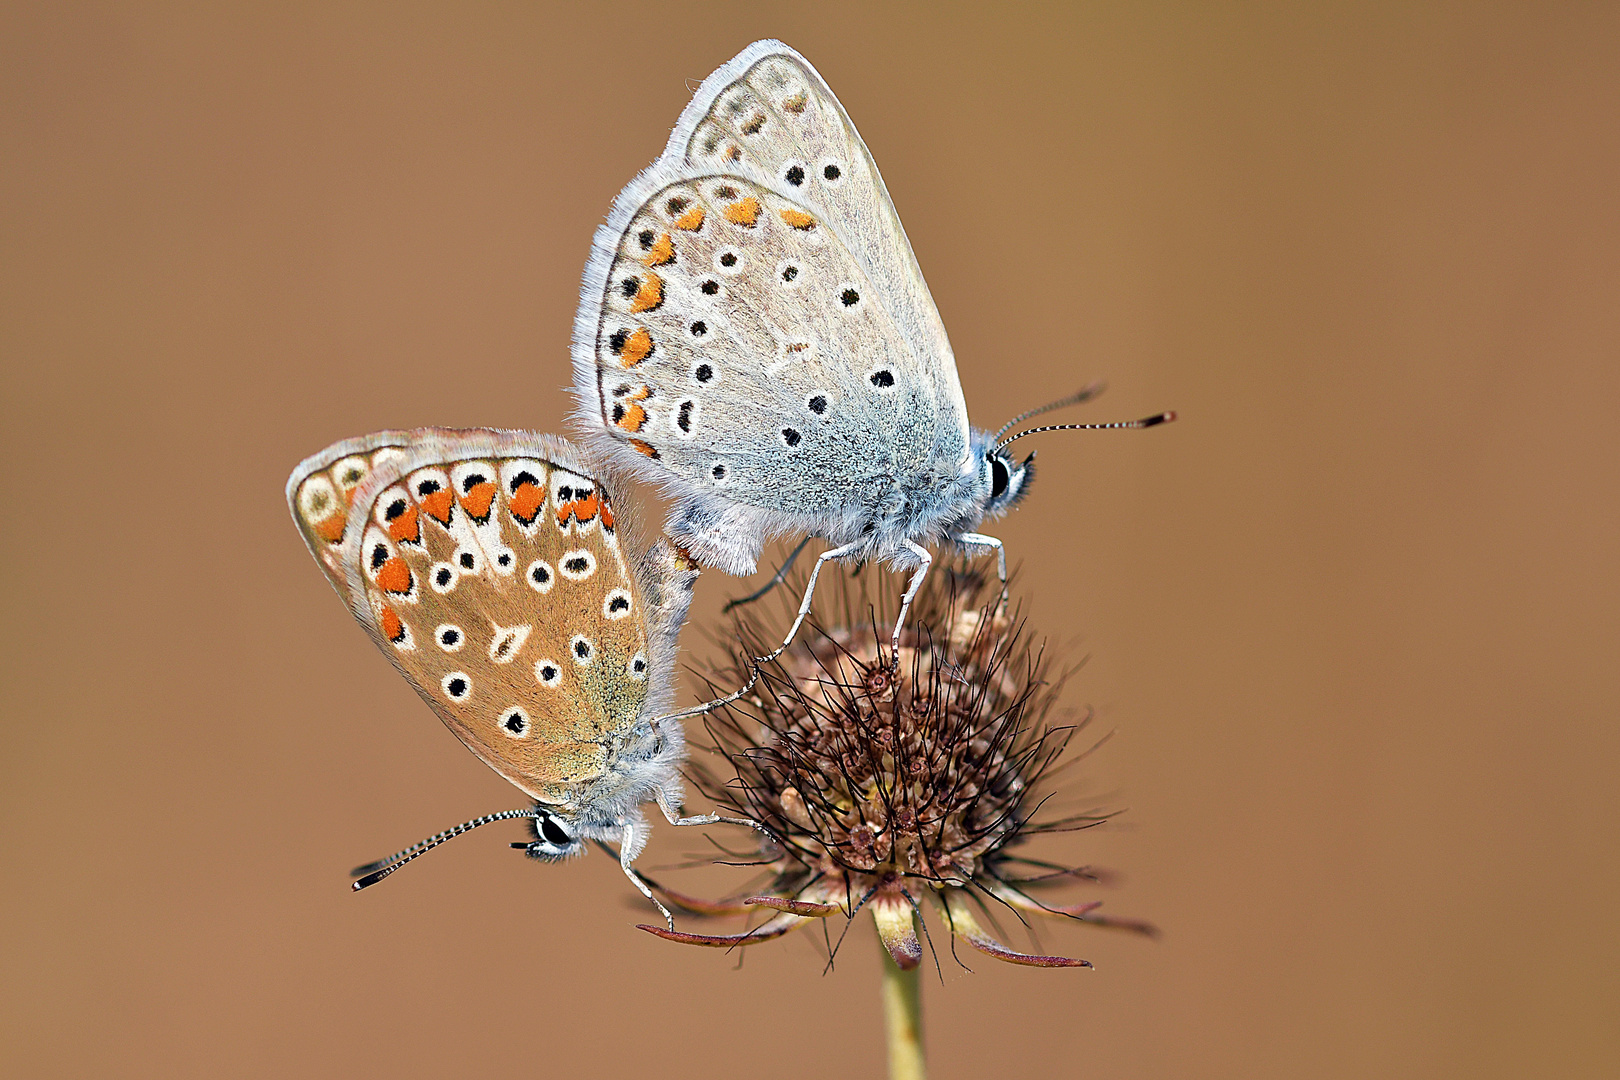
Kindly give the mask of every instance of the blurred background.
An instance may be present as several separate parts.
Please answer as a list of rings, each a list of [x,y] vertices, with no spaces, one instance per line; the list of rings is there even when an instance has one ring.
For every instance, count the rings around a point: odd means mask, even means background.
[[[663,5],[626,0],[586,13],[532,4],[8,5],[0,13],[0,437],[24,487],[49,480],[67,494],[5,514],[4,725],[0,729],[0,1065],[9,1076],[878,1075],[878,946],[863,925],[828,972],[805,934],[734,956],[659,942],[610,859],[535,866],[490,827],[357,897],[345,871],[455,822],[520,801],[446,732],[340,609],[289,522],[281,486],[296,461],[341,436],[419,424],[561,427],[570,322],[588,239],[620,187],[656,155],[696,82],[755,38],[776,35],[808,55],[846,104],[880,164],[950,331],[973,418],[984,427],[1099,377],[1112,389],[1078,419],[1120,419],[1174,407],[1182,422],[1153,432],[1043,436],[1033,497],[1001,525],[1036,630],[1091,661],[1065,694],[1118,734],[1079,777],[1128,812],[1118,827],[1068,838],[1047,853],[1118,869],[1107,910],[1159,922],[1161,942],[1058,926],[1041,943],[1096,962],[1096,972],[1014,969],[979,956],[924,979],[929,1047],[935,1076],[1278,1077],[1601,1077],[1620,1071],[1619,575],[1620,9],[1612,5]],[[709,573],[698,584],[699,624],[748,584]],[[706,848],[663,828],[644,864],[656,868]],[[690,660],[714,646],[689,632]]]

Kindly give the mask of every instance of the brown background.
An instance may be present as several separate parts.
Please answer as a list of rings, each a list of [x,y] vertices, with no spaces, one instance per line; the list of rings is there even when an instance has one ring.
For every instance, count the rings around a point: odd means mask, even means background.
[[[1086,769],[1087,784],[1130,806],[1127,826],[1074,838],[1063,851],[1125,872],[1109,907],[1163,924],[1158,944],[1060,926],[1043,943],[1097,961],[1095,973],[1018,970],[981,958],[924,985],[936,1076],[1260,1077],[1611,1076],[1620,1068],[1616,802],[1620,344],[1620,10],[1613,5],[1121,6],[1026,10],[648,5],[625,0],[588,17],[527,5],[225,9],[10,5],[0,19],[0,306],[8,496],[0,904],[0,1066],[14,1076],[876,1075],[876,947],[862,928],[829,976],[804,938],[733,958],[653,941],[610,860],[532,866],[486,829],[360,897],[346,892],[346,868],[475,813],[518,804],[511,790],[457,746],[344,616],[287,521],[280,488],[293,463],[331,440],[384,426],[484,424],[559,429],[577,277],[591,232],[619,187],[656,154],[695,82],[755,37],[779,35],[809,55],[844,100],[880,162],[951,332],[974,419],[985,425],[1100,376],[1113,388],[1086,416],[1113,419],[1174,406],[1184,421],[1151,433],[1045,437],[1034,496],[998,530],[1023,566],[1037,627],[1092,654],[1068,700],[1095,704],[1119,736]],[[710,574],[699,585],[702,622],[743,584]],[[662,829],[648,866],[703,848]]]

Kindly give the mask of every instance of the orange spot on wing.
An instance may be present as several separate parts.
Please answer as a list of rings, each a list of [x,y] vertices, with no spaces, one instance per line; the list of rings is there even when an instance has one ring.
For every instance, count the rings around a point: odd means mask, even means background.
[[[606,529],[611,530],[614,528],[614,517],[610,507],[604,497],[600,502],[600,513],[602,524]]]
[[[398,614],[390,607],[384,606],[381,611],[381,628],[386,639],[396,643],[402,641],[405,636],[405,628]]]
[[[341,512],[336,512],[314,525],[313,528],[317,535],[328,542],[336,544],[342,541],[346,525],[346,515]]]
[[[663,303],[663,280],[654,274],[648,274],[637,291],[630,305],[630,312],[635,313],[644,312],[657,309]]]
[[[644,408],[638,403],[632,400],[622,417],[617,421],[617,425],[626,431],[639,432],[646,422],[647,414]]]
[[[628,336],[620,353],[621,362],[627,367],[635,366],[644,360],[651,354],[654,343],[648,330],[641,328]],[[659,282],[660,298],[662,286]]]
[[[412,575],[404,559],[394,555],[385,562],[376,575],[376,584],[387,592],[399,594],[409,593],[413,583]]]
[[[594,519],[597,515],[599,507],[597,493],[593,490],[585,499],[575,500],[574,507],[574,515],[577,521],[583,523]]]
[[[805,109],[807,102],[807,98],[805,93],[801,92],[793,95],[783,101],[782,106],[786,111],[796,114],[801,114]]]
[[[509,504],[512,515],[522,524],[528,525],[533,523],[545,501],[545,491],[537,484],[524,482],[513,493]]]
[[[497,489],[493,482],[483,482],[474,486],[460,498],[461,504],[470,516],[480,520],[487,517]]]
[[[694,232],[699,230],[705,218],[704,210],[698,206],[693,206],[684,213],[673,222],[674,227],[681,230]]]
[[[447,489],[440,489],[422,498],[421,503],[422,509],[431,517],[446,527],[450,524],[451,512],[453,505],[453,493]]]
[[[643,385],[625,397],[625,400],[633,402],[645,400],[651,396],[651,391],[649,387]]]
[[[668,264],[674,260],[675,254],[672,238],[666,233],[659,236],[643,261],[646,266],[653,267]]]
[[[420,522],[417,508],[413,506],[407,506],[405,511],[388,523],[389,536],[396,542],[420,542]]]
[[[649,444],[639,439],[630,439],[629,442],[632,447],[639,452],[652,459],[657,460],[659,457],[657,450]]]
[[[726,218],[735,224],[746,227],[752,227],[756,224],[761,208],[761,204],[757,198],[749,196],[724,208],[723,213]]]
[[[782,220],[791,227],[801,230],[806,230],[815,224],[814,218],[807,213],[791,209],[784,209],[779,212]]]

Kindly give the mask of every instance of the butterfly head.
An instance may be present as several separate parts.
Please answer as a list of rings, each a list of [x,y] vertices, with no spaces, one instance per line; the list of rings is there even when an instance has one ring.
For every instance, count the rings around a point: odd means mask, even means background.
[[[988,433],[977,433],[980,437],[975,439],[977,457],[979,461],[979,487],[982,493],[982,517],[995,519],[1010,510],[1026,495],[1033,480],[1035,452],[1020,462],[1003,448],[998,448]]]

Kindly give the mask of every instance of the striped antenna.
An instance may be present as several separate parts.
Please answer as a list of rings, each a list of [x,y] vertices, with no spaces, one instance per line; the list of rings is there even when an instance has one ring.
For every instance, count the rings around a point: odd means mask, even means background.
[[[1137,420],[1105,423],[1073,424],[1043,426],[1023,431],[999,443],[994,449],[997,453],[1013,442],[1026,436],[1045,432],[1063,430],[1098,430],[1140,428],[1148,428],[1173,421],[1178,417],[1174,411],[1167,411]]]
[[[411,861],[448,840],[488,823],[517,818],[536,818],[539,812],[537,806],[500,812],[476,818],[434,835],[387,858],[355,868],[351,873],[359,878],[352,883],[352,890],[358,891],[377,883]]]

